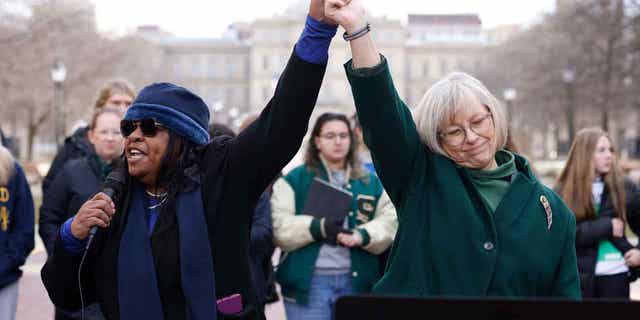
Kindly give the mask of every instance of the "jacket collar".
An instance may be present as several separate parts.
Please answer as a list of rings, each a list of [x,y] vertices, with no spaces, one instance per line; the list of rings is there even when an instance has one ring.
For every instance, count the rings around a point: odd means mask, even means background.
[[[318,156],[323,167],[319,168],[320,174],[323,178],[324,178],[329,182],[333,184],[334,183],[334,179],[332,175],[328,165],[326,161],[321,154],[318,154]],[[346,169],[345,176],[347,177],[347,181],[351,181],[351,167],[349,163],[347,161],[346,165]]]

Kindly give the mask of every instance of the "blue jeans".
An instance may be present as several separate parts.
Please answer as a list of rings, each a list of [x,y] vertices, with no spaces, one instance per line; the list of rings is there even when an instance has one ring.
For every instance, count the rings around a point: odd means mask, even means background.
[[[353,293],[351,273],[339,275],[313,275],[309,292],[308,304],[305,305],[295,302],[284,300],[284,304],[287,318],[287,320],[329,320],[333,318],[332,309],[335,302],[340,296],[347,295]]]
[[[0,320],[11,320],[15,319],[15,313],[16,315],[18,297],[19,281],[15,281],[15,282],[4,287],[0,291]]]

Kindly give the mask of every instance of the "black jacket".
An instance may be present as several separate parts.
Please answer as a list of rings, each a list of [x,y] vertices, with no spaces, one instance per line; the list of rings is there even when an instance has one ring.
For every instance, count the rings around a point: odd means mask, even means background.
[[[76,159],[95,154],[93,146],[88,139],[87,133],[89,129],[87,126],[76,130],[71,136],[66,138],[64,143],[58,150],[49,170],[42,183],[42,189],[43,195],[46,195],[49,188],[58,174],[69,160]]]
[[[612,237],[612,219],[618,216],[614,208],[609,195],[608,188],[605,186],[601,199],[600,211],[596,219],[578,222],[576,226],[576,251],[578,263],[578,268],[581,275],[581,282],[590,281],[590,277],[594,276],[598,252],[599,241],[608,240],[623,254],[633,247],[625,237],[621,238]],[[626,198],[627,220],[632,230],[635,234],[639,234],[640,228],[639,220],[640,214],[640,194],[634,183],[626,179],[624,185]]]
[[[305,62],[293,54],[280,79],[274,95],[257,120],[234,139],[227,137],[216,138],[206,147],[201,156],[199,174],[202,179],[202,193],[216,278],[216,293],[218,298],[241,292],[246,309],[245,315],[231,317],[218,315],[219,319],[235,318],[246,319],[264,318],[263,313],[249,310],[258,310],[256,296],[252,284],[249,263],[250,227],[254,208],[261,194],[278,173],[290,160],[299,148],[308,126],[308,121],[316,101],[326,66]],[[98,300],[107,319],[119,319],[119,311],[117,290],[117,267],[119,243],[123,232],[129,200],[126,193],[124,199],[116,204],[117,212],[109,228],[99,230],[82,271],[83,292],[86,304]],[[180,287],[178,240],[175,215],[160,215],[151,237],[156,273],[165,277],[159,277],[158,281],[165,319],[169,320],[185,318],[186,305]],[[81,257],[71,255],[58,243],[42,270],[42,279],[52,301],[58,306],[70,309],[79,308],[80,300],[76,277]]]
[[[265,191],[261,196],[254,211],[253,219],[251,228],[250,245],[250,250],[251,266],[254,286],[256,289],[259,305],[263,305],[266,299],[268,287],[268,280],[273,268],[271,260],[275,247],[273,243],[273,230],[271,217],[270,194]]]
[[[47,192],[43,194],[43,201],[40,209],[39,228],[39,234],[44,244],[49,255],[52,253],[57,236],[61,225],[69,218],[74,215],[84,203],[100,190],[104,178],[101,165],[95,156],[91,155],[78,159],[74,159],[66,163],[52,182]]]

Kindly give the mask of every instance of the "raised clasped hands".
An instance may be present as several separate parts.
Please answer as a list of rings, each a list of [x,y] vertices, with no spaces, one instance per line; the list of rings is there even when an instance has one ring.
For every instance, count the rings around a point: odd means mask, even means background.
[[[338,24],[343,27],[348,34],[350,34],[360,29],[366,25],[366,12],[359,0],[324,0],[324,8],[323,13],[325,18]]]

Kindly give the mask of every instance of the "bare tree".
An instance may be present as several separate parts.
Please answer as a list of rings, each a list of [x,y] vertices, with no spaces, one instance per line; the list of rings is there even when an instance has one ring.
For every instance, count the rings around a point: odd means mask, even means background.
[[[10,17],[12,24],[0,24],[0,88],[0,93],[4,95],[0,109],[5,114],[12,114],[14,122],[22,123],[20,127],[27,128],[27,154],[30,160],[33,156],[32,149],[36,139],[52,140],[46,138],[52,129],[53,84],[49,76],[51,67],[57,59],[63,60],[69,74],[63,84],[65,94],[64,105],[64,118],[68,124],[80,119],[87,119],[91,112],[97,89],[108,79],[116,77],[128,78],[138,85],[148,82],[153,78],[158,66],[154,57],[160,53],[154,46],[141,40],[129,37],[116,39],[105,37],[96,31],[93,5],[88,0],[38,1],[14,1],[29,10],[29,15],[12,12],[0,5],[0,17]]]

